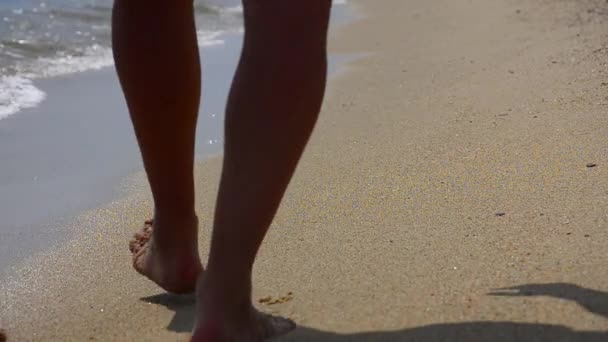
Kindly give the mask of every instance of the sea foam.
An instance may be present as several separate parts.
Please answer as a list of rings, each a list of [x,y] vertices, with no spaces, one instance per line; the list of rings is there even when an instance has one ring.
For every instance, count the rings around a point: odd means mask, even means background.
[[[31,80],[29,79],[17,76],[4,76],[0,78],[0,119],[6,118],[22,109],[34,107],[39,103],[43,101],[46,96],[44,92],[34,86]]]
[[[87,71],[96,70],[114,65],[113,57],[111,48],[95,44],[82,50],[78,56],[57,56],[53,58],[40,58],[22,64],[18,66],[16,75],[0,77],[0,119],[3,119],[24,109],[34,107],[46,99],[45,93],[33,84],[36,79],[65,75]],[[197,36],[199,47],[209,47],[225,43],[221,37],[224,32],[220,31],[198,31]]]

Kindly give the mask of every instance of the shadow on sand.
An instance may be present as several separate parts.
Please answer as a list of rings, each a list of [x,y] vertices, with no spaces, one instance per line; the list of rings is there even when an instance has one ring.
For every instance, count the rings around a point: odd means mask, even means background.
[[[155,304],[164,306],[168,309],[175,312],[175,313],[171,321],[167,327],[167,330],[180,333],[192,331],[194,325],[195,315],[195,295],[175,295],[164,293],[162,294],[141,298],[141,300],[147,303]]]
[[[480,342],[484,341],[501,342],[513,341],[530,342],[544,341],[569,342],[603,342],[608,341],[608,331],[576,331],[564,326],[529,323],[501,322],[486,322],[480,321],[431,325],[394,331],[383,331],[349,334],[338,334],[320,331],[300,326],[296,331],[281,339],[281,341],[312,341],[327,342],[368,341],[375,342],[410,341],[433,342],[447,341],[454,342]],[[573,301],[592,313],[608,318],[608,292],[604,292],[580,287],[576,285],[563,283],[552,283],[548,284],[531,284],[498,289],[488,293],[493,296],[545,296]],[[161,294],[140,299],[146,302],[164,306],[176,313],[166,329],[176,332],[191,332],[194,323],[195,309],[195,298],[191,296],[176,296],[165,294]]]

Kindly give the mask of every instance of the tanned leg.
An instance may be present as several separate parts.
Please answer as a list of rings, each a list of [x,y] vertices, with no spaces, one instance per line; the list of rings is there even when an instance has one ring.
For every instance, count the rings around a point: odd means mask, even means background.
[[[312,131],[319,113],[325,89],[327,63],[326,42],[331,0],[244,0],[245,34],[243,51],[230,93],[226,116],[224,164],[216,208],[209,262],[205,274],[200,277],[197,290],[197,309],[198,319],[193,341],[258,341],[285,333],[294,328],[294,323],[285,319],[263,315],[253,308],[251,296],[251,279],[252,267],[259,247],[269,227]]]
[[[113,16],[113,44],[116,67],[134,127],[152,192],[155,206],[154,219],[146,223],[143,231],[137,235],[130,245],[133,255],[133,263],[136,270],[170,292],[185,293],[194,291],[197,278],[202,269],[198,252],[197,232],[198,226],[194,208],[194,193],[193,170],[195,132],[200,96],[200,69],[192,0],[115,0]]]

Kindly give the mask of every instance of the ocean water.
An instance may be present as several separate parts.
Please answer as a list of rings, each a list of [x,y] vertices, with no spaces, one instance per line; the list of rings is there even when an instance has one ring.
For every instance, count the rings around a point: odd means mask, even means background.
[[[113,65],[111,49],[111,9],[113,0],[0,0],[0,120],[16,113],[22,109],[35,106],[45,99],[46,94],[35,86],[33,80],[106,67]],[[237,31],[242,27],[242,9],[238,0],[195,0],[196,15],[199,45],[204,46],[222,44],[221,35],[228,32]]]

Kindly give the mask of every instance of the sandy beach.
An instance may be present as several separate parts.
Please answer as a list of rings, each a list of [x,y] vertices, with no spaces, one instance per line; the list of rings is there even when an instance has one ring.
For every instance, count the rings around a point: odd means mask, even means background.
[[[407,0],[352,0],[360,19],[340,28],[331,41],[331,52],[358,57],[330,81],[322,116],[258,258],[254,278],[254,298],[273,298],[257,305],[263,310],[295,319],[299,328],[279,341],[608,341],[608,98],[608,3],[600,0]],[[194,298],[168,295],[132,271],[127,241],[153,211],[144,175],[140,173],[123,182],[124,195],[63,225],[70,236],[68,241],[24,260],[0,284],[0,326],[11,341],[187,341],[194,321]],[[219,157],[199,162],[196,173],[203,259],[207,256],[210,226],[221,161]]]

